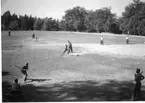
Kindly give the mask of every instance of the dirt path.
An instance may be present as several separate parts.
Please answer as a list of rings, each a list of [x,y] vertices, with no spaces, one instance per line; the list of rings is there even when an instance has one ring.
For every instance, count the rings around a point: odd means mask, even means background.
[[[109,54],[107,55],[112,55],[112,54],[124,57],[126,56],[128,57],[132,57],[145,58],[145,44],[124,45],[104,45],[87,43],[79,44],[74,43],[73,45],[75,52],[74,54],[71,54],[75,56],[76,55],[82,55],[88,53],[86,54],[95,53],[102,55],[105,54],[103,55]],[[61,47],[63,48],[65,44],[63,43],[50,43],[42,44],[40,43],[39,45],[35,44],[36,45],[31,45],[31,48],[38,48],[36,49],[49,48],[47,47],[54,49],[52,48]]]

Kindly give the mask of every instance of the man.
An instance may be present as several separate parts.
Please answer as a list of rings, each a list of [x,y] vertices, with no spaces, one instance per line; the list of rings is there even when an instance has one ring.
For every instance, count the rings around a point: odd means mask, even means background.
[[[11,36],[11,31],[9,29],[8,35]]]
[[[140,73],[140,69],[138,68],[136,69],[135,80],[136,84],[135,85],[133,96],[133,100],[137,100],[136,99],[137,96],[139,100],[141,96],[140,92],[141,94],[141,80],[145,79],[144,78],[144,76]]]
[[[100,44],[103,45],[104,43],[104,39],[102,35],[100,38]]]
[[[18,79],[15,79],[14,83],[12,85],[12,94],[22,93],[21,92],[21,87],[19,83],[18,84]]]
[[[33,31],[32,38],[33,40],[35,37],[35,35]]]
[[[127,34],[126,39],[126,44],[129,44],[129,36]]]
[[[11,101],[19,102],[24,100],[23,92],[21,87],[19,83],[18,84],[18,79],[15,79],[14,83],[12,84],[12,88],[11,95],[12,93],[11,97],[10,95]]]
[[[36,42],[38,42],[38,37],[36,35]]]
[[[29,65],[27,61],[26,66],[25,64],[22,68],[20,67],[15,65],[16,67],[20,69],[22,74],[25,75],[24,81],[28,80],[27,79],[27,75],[28,77],[27,71],[29,67],[28,68]]]
[[[22,67],[21,71],[25,76],[24,82],[25,81],[27,80],[28,73],[27,75],[28,65],[30,64],[26,63],[25,67],[24,65],[23,68]]]
[[[73,49],[72,44],[68,39],[68,43],[69,53],[71,51],[73,54]]]
[[[66,43],[65,48],[65,49],[63,53],[62,52],[62,56],[67,50],[68,54],[68,56],[70,52],[69,47]]]

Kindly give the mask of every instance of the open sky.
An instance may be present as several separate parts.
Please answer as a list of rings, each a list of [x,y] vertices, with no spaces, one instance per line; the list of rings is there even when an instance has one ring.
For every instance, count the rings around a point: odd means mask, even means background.
[[[15,13],[19,15],[19,14],[23,15],[26,14],[43,18],[44,17],[51,17],[57,19],[61,19],[67,9],[72,8],[76,6],[80,6],[86,8],[84,9],[93,10],[99,9],[103,7],[110,7],[112,8],[112,12],[117,14],[117,16],[121,16],[122,12],[124,11],[124,7],[133,1],[131,0],[0,0],[2,1],[1,8],[1,13],[2,15],[5,11],[10,10],[11,14]],[[145,0],[141,0],[141,1],[145,1]]]

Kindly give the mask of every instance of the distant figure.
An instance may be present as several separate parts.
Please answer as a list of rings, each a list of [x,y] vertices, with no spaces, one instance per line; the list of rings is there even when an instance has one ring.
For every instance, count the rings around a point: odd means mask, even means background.
[[[11,31],[9,29],[8,35],[11,36]]]
[[[72,44],[68,39],[68,47],[69,45],[68,49],[69,47],[69,52],[72,52],[73,54],[73,49]]]
[[[140,100],[141,94],[141,80],[145,79],[144,78],[144,76],[140,73],[140,69],[138,68],[136,69],[135,80],[136,84],[135,85],[133,96],[133,100],[136,100],[136,98]]]
[[[128,31],[127,34],[130,35],[130,31]]]
[[[32,37],[33,40],[35,38],[35,34],[33,32]]]
[[[28,77],[27,71],[29,67],[28,68],[29,64],[27,62],[26,65],[22,67],[21,71],[25,76],[24,81],[28,80],[27,79],[27,75]]]
[[[36,42],[38,42],[38,37],[36,35]]]
[[[129,44],[129,36],[127,34],[126,39],[126,44]]]
[[[19,83],[18,84],[18,79],[15,79],[14,83],[12,85],[12,89],[11,93],[14,94],[18,94],[22,92],[21,89],[21,87]]]
[[[62,56],[67,50],[68,56],[70,51],[69,52],[69,47],[66,43],[65,48],[65,49],[63,53],[62,52]]]
[[[20,102],[24,100],[24,97],[22,89],[19,83],[18,84],[18,79],[15,79],[14,83],[12,85],[12,89],[11,94],[13,95],[10,96],[11,100],[16,102]]]
[[[103,45],[104,45],[104,39],[102,35],[100,38],[100,44]]]

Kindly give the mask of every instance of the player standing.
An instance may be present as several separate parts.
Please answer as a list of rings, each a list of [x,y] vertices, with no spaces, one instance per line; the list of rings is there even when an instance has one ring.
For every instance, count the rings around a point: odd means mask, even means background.
[[[140,99],[141,95],[141,80],[145,79],[144,78],[144,76],[140,73],[140,69],[138,68],[136,69],[135,78],[135,83],[136,81],[133,95],[133,100],[135,100],[137,99],[135,98]]]

